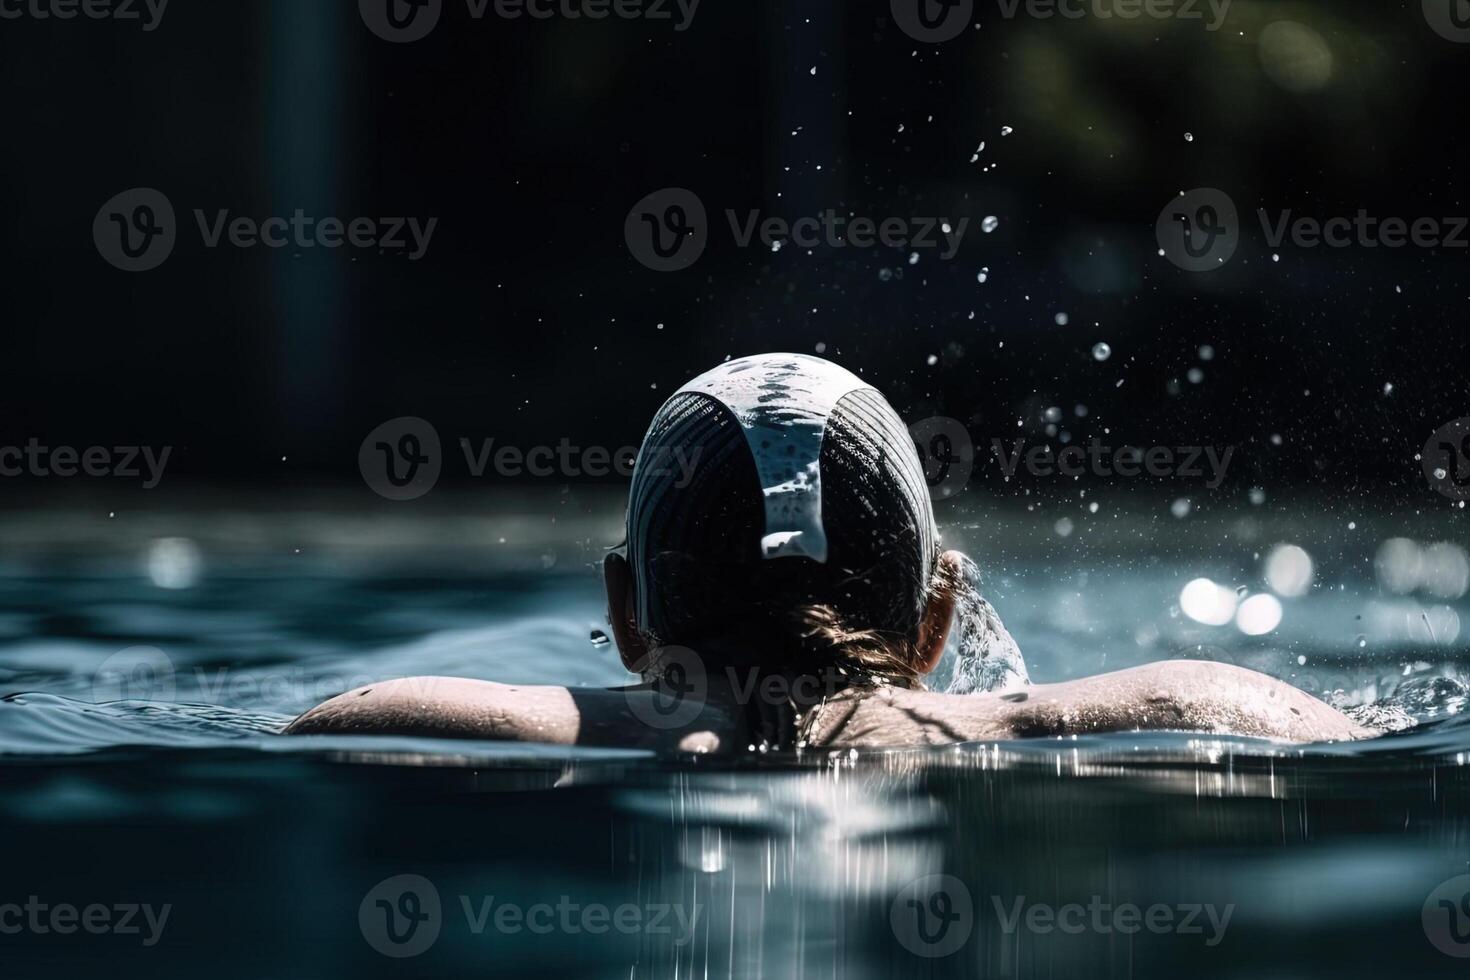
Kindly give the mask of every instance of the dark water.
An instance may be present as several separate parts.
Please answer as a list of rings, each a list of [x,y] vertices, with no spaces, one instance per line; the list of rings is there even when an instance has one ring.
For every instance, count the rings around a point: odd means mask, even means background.
[[[324,557],[227,553],[207,537],[90,557],[12,560],[0,583],[0,833],[0,969],[6,977],[140,976],[991,977],[1247,977],[1464,976],[1470,958],[1470,874],[1470,722],[1461,719],[1464,592],[1425,572],[1406,589],[1381,545],[1414,529],[1376,525],[1349,539],[1329,530],[1227,527],[1192,550],[1150,535],[1060,536],[1046,517],[996,533],[960,522],[949,533],[985,564],[993,600],[1021,644],[1038,682],[1174,656],[1211,656],[1264,670],[1404,731],[1354,746],[1289,747],[1213,736],[1163,734],[718,762],[521,746],[380,739],[289,740],[272,734],[295,713],[342,689],[386,677],[435,672],[528,683],[613,684],[626,679],[611,649],[587,642],[600,617],[591,540],[542,541],[471,571],[448,559],[392,569]],[[1281,626],[1261,638],[1195,621],[1178,609],[1182,586],[1200,576],[1263,594],[1262,563],[1280,541],[1298,542],[1316,561],[1306,594],[1284,599]]]

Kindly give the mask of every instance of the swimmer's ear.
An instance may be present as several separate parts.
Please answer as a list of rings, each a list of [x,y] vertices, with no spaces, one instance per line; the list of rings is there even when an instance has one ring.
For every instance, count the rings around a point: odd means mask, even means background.
[[[621,554],[611,552],[604,561],[604,575],[608,606],[608,620],[623,663],[631,671],[638,672],[637,665],[647,663],[648,650],[639,631],[636,614],[635,587],[629,564]]]
[[[938,664],[943,654],[952,623],[957,597],[956,585],[962,578],[962,555],[955,551],[946,551],[938,559],[931,596],[920,625],[918,638],[915,647],[917,655],[916,671],[921,674],[931,673]]]

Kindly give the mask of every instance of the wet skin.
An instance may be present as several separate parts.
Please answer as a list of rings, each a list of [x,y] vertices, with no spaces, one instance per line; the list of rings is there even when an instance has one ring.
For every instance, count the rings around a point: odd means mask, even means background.
[[[1330,706],[1281,681],[1240,667],[1212,662],[1169,661],[1057,684],[1036,684],[1012,693],[959,695],[887,687],[842,690],[819,704],[807,732],[808,745],[818,748],[922,746],[1043,736],[1131,731],[1177,731],[1248,736],[1296,743],[1349,740],[1375,736]],[[750,739],[737,691],[713,683],[688,722],[669,729],[645,719],[658,719],[651,688],[580,689],[546,686],[513,686],[462,678],[420,677],[381,683],[343,694],[307,712],[288,727],[285,734],[364,734],[421,736],[608,747],[629,747],[711,752],[744,750]]]

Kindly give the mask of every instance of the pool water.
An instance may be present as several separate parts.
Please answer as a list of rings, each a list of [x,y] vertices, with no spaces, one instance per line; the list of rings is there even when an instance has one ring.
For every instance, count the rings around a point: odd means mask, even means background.
[[[0,888],[0,957],[6,977],[134,976],[977,977],[1248,977],[1463,976],[1470,947],[1470,824],[1464,673],[1470,658],[1454,523],[1359,515],[1349,535],[1333,517],[1298,518],[1299,508],[1187,518],[1135,504],[1060,533],[1055,513],[948,510],[945,542],[973,553],[1036,681],[1066,679],[1170,657],[1221,659],[1269,672],[1396,732],[1353,746],[1284,746],[1220,736],[1169,733],[714,761],[623,752],[386,738],[289,739],[274,733],[295,714],[340,690],[386,678],[429,673],[596,687],[627,681],[613,648],[588,641],[602,620],[595,558],[615,540],[616,508],[598,500],[551,526],[518,513],[512,533],[492,522],[438,541],[446,516],[425,517],[421,534],[280,515],[183,520],[146,515],[87,540],[49,549],[38,531],[0,567],[0,826],[7,848]],[[1220,586],[1226,606],[1287,584],[1277,628],[1255,637],[1181,593],[1200,577]],[[1281,544],[1311,556],[1310,582],[1285,582]]]

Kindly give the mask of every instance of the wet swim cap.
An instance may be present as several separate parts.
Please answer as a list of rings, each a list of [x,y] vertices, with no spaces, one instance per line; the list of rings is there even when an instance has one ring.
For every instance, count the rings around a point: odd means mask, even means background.
[[[689,642],[694,631],[739,631],[807,603],[829,605],[856,626],[911,635],[918,627],[937,553],[935,526],[923,469],[905,424],[877,391],[847,370],[819,358],[793,354],[766,354],[730,361],[694,379],[662,405],[645,438],[633,476],[627,522],[628,558],[635,578],[640,626],[663,642]]]

